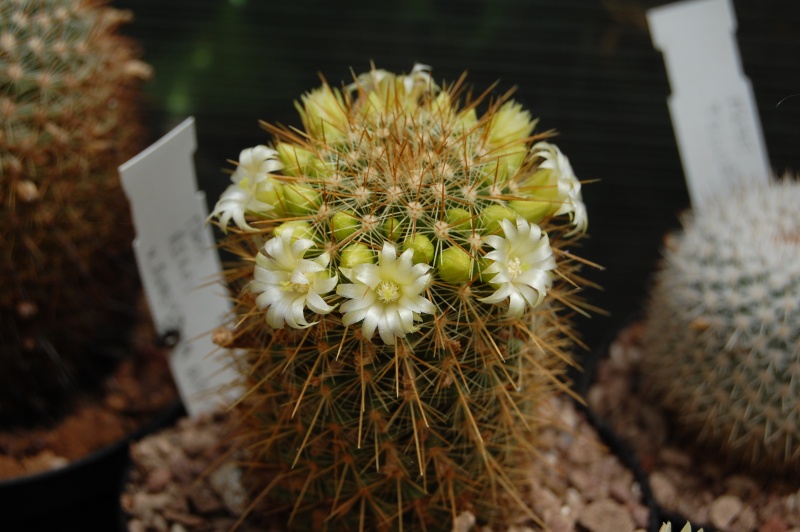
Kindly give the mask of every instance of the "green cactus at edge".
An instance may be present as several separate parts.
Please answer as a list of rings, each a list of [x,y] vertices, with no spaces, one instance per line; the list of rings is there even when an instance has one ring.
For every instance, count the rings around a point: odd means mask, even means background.
[[[660,526],[659,532],[673,532],[672,526],[672,522],[665,522]],[[691,524],[687,522],[681,529],[680,532],[692,532]],[[703,528],[699,528],[696,532],[703,532]]]
[[[67,407],[72,393],[97,381],[116,356],[109,347],[132,320],[138,283],[132,261],[128,261],[133,233],[126,199],[119,183],[116,167],[141,147],[142,130],[134,112],[140,81],[149,75],[149,67],[137,60],[136,47],[116,31],[131,15],[89,1],[35,0],[0,2],[0,232],[0,426],[20,422],[50,422]]]
[[[524,507],[525,464],[541,453],[536,436],[542,426],[557,422],[547,410],[548,399],[567,388],[564,377],[574,339],[570,318],[587,307],[576,294],[587,284],[577,273],[582,262],[568,250],[583,234],[587,221],[579,183],[562,152],[533,132],[535,121],[507,94],[491,101],[486,95],[458,103],[465,90],[463,78],[444,90],[434,83],[426,66],[418,65],[406,76],[373,68],[340,91],[326,84],[304,95],[298,105],[305,131],[267,125],[275,144],[243,150],[230,184],[211,213],[228,233],[223,245],[242,259],[227,269],[227,279],[234,288],[235,326],[230,344],[245,392],[235,409],[240,447],[247,451],[247,482],[253,498],[250,513],[282,512],[290,527],[339,530],[440,529],[467,508],[485,520],[496,517],[503,507]],[[483,103],[489,109],[479,118],[476,108]]]
[[[682,232],[668,238],[647,309],[647,322],[643,362],[646,386],[674,414],[677,425],[734,462],[784,473],[800,472],[800,209],[800,184],[789,178],[767,185],[742,188],[685,217]]]

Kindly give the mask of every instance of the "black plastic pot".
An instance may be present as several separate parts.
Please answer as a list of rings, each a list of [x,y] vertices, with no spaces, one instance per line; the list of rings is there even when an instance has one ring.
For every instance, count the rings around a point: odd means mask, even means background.
[[[186,413],[183,404],[176,400],[154,417],[151,421],[128,436],[64,467],[59,469],[0,482],[0,530],[11,532],[21,531],[82,530],[113,531],[119,527],[120,498],[119,487],[128,463],[128,451],[130,443],[172,423]]]
[[[652,532],[658,532],[662,523],[672,522],[674,530],[681,530],[688,521],[685,517],[662,508],[658,503],[653,494],[650,486],[648,474],[643,469],[635,450],[620,436],[613,429],[610,423],[590,409],[587,405],[578,403],[578,408],[585,413],[589,421],[596,429],[605,443],[623,462],[633,473],[642,490],[642,496],[650,510],[650,522],[649,527]],[[616,339],[622,330],[640,319],[640,314],[634,314],[614,326],[611,331],[584,360],[583,371],[573,375],[576,392],[582,397],[587,397],[589,390],[595,379],[595,375],[600,361],[607,357],[611,345]],[[690,523],[693,531],[702,527],[706,532],[714,532],[715,528],[705,524]]]

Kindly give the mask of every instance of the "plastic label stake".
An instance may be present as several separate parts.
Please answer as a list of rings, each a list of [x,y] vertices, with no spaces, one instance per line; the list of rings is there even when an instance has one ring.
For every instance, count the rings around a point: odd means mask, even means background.
[[[229,304],[223,296],[220,263],[210,228],[206,223],[207,212],[204,193],[197,190],[193,156],[196,149],[196,138],[193,118],[188,118],[160,140],[120,167],[121,181],[130,201],[137,235],[133,245],[145,293],[159,336],[171,345],[170,364],[179,391],[189,414],[193,416],[216,409],[228,401],[233,390],[228,388],[235,376],[233,370],[224,364],[211,338],[212,331],[223,323],[229,311]]]
[[[688,0],[648,10],[647,16],[654,45],[662,51],[672,91],[668,104],[693,208],[701,208],[709,199],[736,184],[767,182],[770,176],[770,167],[751,85],[743,73],[735,36],[736,20],[730,0]]]

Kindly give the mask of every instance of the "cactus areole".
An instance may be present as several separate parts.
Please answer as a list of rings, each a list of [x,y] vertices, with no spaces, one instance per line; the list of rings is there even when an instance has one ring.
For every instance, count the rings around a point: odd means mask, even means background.
[[[579,181],[559,148],[533,133],[536,121],[508,94],[495,98],[465,94],[464,79],[442,89],[432,80],[429,67],[417,64],[409,74],[398,75],[374,68],[340,90],[327,84],[304,95],[297,104],[305,130],[264,125],[274,136],[272,144],[245,149],[212,215],[228,233],[223,246],[242,258],[226,270],[236,304],[231,349],[246,391],[236,408],[255,512],[283,510],[290,527],[341,529],[442,529],[464,509],[491,520],[500,507],[523,506],[524,464],[541,453],[536,433],[552,420],[546,400],[566,387],[563,378],[574,337],[569,320],[586,306],[575,294],[587,283],[577,275],[581,262],[567,249],[583,235],[588,224]]]

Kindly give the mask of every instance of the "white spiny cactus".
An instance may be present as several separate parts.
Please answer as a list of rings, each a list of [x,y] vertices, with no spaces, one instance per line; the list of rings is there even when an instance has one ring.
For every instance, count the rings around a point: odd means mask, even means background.
[[[679,424],[698,435],[701,441],[715,445],[733,459],[757,466],[772,466],[782,470],[800,470],[800,186],[795,180],[787,179],[767,185],[741,188],[704,209],[686,216],[683,232],[667,239],[662,268],[657,275],[648,308],[644,369],[647,383],[667,408],[675,412]]]

